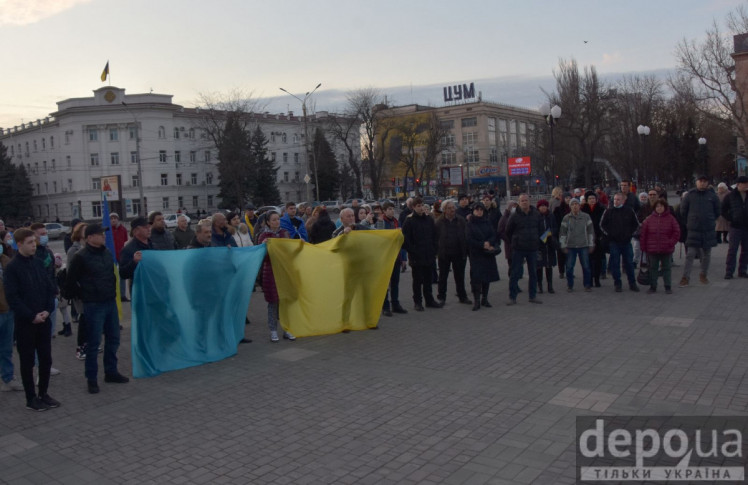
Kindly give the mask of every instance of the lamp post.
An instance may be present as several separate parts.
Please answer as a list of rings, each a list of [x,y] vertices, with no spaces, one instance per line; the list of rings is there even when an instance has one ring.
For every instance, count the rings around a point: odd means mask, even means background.
[[[708,176],[708,165],[707,144],[707,140],[703,137],[698,138],[699,150],[698,150],[700,161],[700,168],[701,174]]]
[[[646,188],[647,184],[647,164],[645,150],[646,137],[650,134],[650,128],[645,125],[639,125],[637,128],[637,133],[639,134],[641,141],[641,145],[642,173],[642,179],[643,183],[642,188]]]
[[[309,160],[308,129],[307,109],[306,102],[311,95],[323,84],[319,83],[312,91],[306,93],[303,99],[300,98],[281,87],[278,89],[290,95],[302,103],[303,123],[305,142],[304,141],[305,149],[305,158],[307,174],[304,181],[308,180],[308,173],[310,170]],[[317,169],[317,162],[315,157],[314,164],[314,171],[316,195],[317,200],[320,200],[319,193],[319,187]],[[311,193],[308,181],[307,182],[307,201],[311,202]]]
[[[555,152],[554,131],[554,127],[561,115],[562,110],[557,104],[552,107],[544,104],[540,108],[540,112],[544,117],[549,127],[551,143],[551,170],[555,173]]]
[[[140,150],[139,123],[134,113],[129,109],[127,104],[123,101],[121,103],[126,111],[131,114],[134,120],[136,144],[136,158],[138,178],[138,182],[140,202],[138,215],[144,216],[143,215],[147,214],[144,195],[142,169]]]

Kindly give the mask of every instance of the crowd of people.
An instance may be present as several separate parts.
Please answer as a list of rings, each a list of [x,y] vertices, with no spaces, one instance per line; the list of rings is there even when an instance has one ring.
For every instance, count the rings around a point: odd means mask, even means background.
[[[636,196],[628,180],[621,181],[618,192],[610,196],[601,190],[570,193],[554,187],[549,200],[542,199],[533,205],[528,194],[521,194],[501,211],[498,200],[488,193],[473,201],[465,194],[429,208],[420,197],[409,198],[398,218],[391,202],[342,209],[335,223],[324,206],[308,207],[299,215],[293,202],[286,203],[283,211],[270,211],[258,216],[253,206],[226,214],[221,211],[198,221],[192,229],[183,215],[173,231],[167,230],[163,214],[157,211],[131,220],[129,234],[117,213],[110,214],[110,226],[75,220],[65,242],[67,265],[47,247],[49,239],[44,224],[38,223],[10,232],[0,223],[0,391],[24,391],[27,410],[42,411],[61,406],[49,393],[50,376],[60,372],[52,366],[51,345],[58,310],[64,319],[59,335],[71,337],[73,321],[78,321],[76,358],[86,361],[84,373],[89,394],[98,394],[98,354],[103,351],[104,383],[125,384],[130,380],[119,372],[117,355],[121,330],[117,306],[117,286],[124,303],[144,251],[254,246],[272,238],[290,238],[318,244],[357,230],[401,230],[404,244],[394,261],[382,310],[384,316],[408,313],[400,301],[400,275],[410,266],[412,273],[412,299],[416,312],[445,306],[450,271],[458,301],[475,311],[492,306],[488,299],[490,283],[500,280],[497,258],[502,251],[508,263],[509,291],[507,305],[516,305],[525,268],[528,273],[527,290],[529,303],[540,304],[539,293],[554,293],[554,268],[570,293],[576,290],[576,261],[581,265],[583,291],[592,292],[610,272],[615,292],[622,292],[624,274],[630,291],[639,292],[639,284],[647,283],[649,293],[656,293],[660,277],[667,295],[672,293],[672,256],[679,241],[686,246],[686,260],[678,287],[689,287],[696,258],[700,263],[699,282],[708,285],[712,248],[723,242],[729,244],[724,279],[748,278],[748,177],[740,176],[733,190],[721,183],[715,193],[703,175],[674,208],[668,204],[666,193],[659,185]],[[258,279],[267,305],[270,342],[296,339],[279,321],[279,298],[270,258],[266,254]],[[14,341],[19,355],[21,382],[16,378],[11,355]],[[112,230],[114,254],[106,246],[106,232]],[[466,289],[465,272],[469,261],[470,295]],[[118,261],[119,276],[113,272],[113,262]],[[649,268],[642,279],[642,268]]]

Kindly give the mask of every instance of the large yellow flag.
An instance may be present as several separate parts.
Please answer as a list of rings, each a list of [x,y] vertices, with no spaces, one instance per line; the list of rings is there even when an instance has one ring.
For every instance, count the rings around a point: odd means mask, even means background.
[[[314,246],[301,240],[273,238],[267,240],[267,246],[280,299],[280,320],[283,327],[298,337],[336,333],[346,330],[361,330],[377,326],[392,271],[403,240],[400,230],[362,230],[352,232]]]

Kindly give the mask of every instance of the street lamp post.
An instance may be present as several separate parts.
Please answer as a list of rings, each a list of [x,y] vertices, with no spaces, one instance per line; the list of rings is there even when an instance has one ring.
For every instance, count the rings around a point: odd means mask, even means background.
[[[141,162],[140,149],[139,124],[135,114],[129,109],[127,104],[123,101],[121,103],[126,111],[131,114],[134,120],[136,144],[136,158],[138,178],[138,182],[140,202],[138,215],[142,216],[147,214],[144,195],[143,184],[142,166]]]
[[[555,152],[554,131],[554,127],[561,115],[562,111],[558,105],[554,105],[553,107],[544,104],[540,108],[540,112],[545,118],[546,122],[549,126],[551,143],[551,168],[555,173]]]
[[[707,147],[707,139],[701,136],[698,140],[699,147],[699,151],[700,165],[701,174],[708,176]]]
[[[320,83],[311,91],[306,93],[303,99],[300,98],[281,87],[278,89],[290,95],[302,103],[304,137],[306,170],[307,174],[304,180],[308,180],[308,172],[310,171],[309,158],[309,147],[307,107],[306,103],[308,99],[317,89],[321,87],[322,83]],[[314,171],[316,194],[316,200],[320,200],[317,167],[317,162],[315,157],[314,164]],[[308,181],[306,184],[307,188],[307,201],[311,203],[311,193]]]
[[[641,140],[642,164],[642,179],[643,181],[642,188],[646,189],[647,183],[647,163],[645,150],[646,138],[650,133],[650,128],[645,125],[639,125],[637,128],[637,132],[639,135]]]

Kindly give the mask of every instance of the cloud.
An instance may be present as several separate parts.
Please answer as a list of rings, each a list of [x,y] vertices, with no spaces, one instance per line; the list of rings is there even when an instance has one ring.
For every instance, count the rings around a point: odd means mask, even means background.
[[[92,0],[0,0],[0,25],[17,25],[21,26],[35,23],[81,4],[90,2]]]
[[[603,58],[601,64],[606,66],[618,64],[622,61],[622,57],[620,53],[616,52],[611,54],[605,53],[603,54]]]

